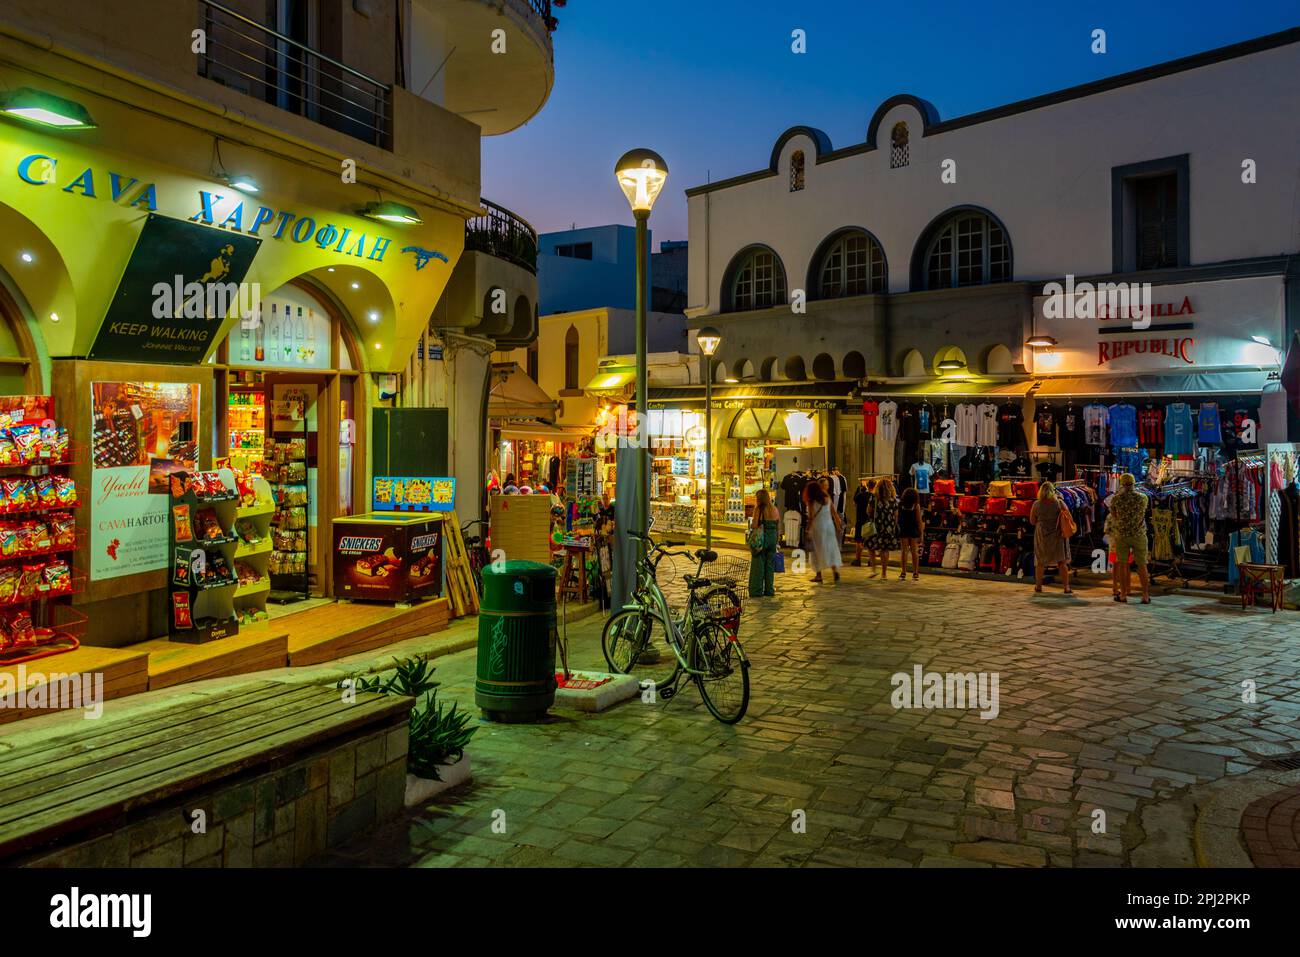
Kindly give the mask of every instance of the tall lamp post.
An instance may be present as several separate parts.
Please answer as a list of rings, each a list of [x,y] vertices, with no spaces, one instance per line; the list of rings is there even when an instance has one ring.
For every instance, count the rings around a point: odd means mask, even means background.
[[[706,509],[705,520],[705,549],[711,548],[712,509],[711,504],[712,482],[712,464],[711,460],[712,440],[711,415],[712,407],[712,383],[713,377],[712,358],[722,341],[722,335],[714,327],[704,327],[697,332],[696,338],[701,354],[702,375],[705,385],[706,420],[705,427],[706,436],[705,453]]]
[[[636,224],[637,270],[636,293],[636,410],[637,416],[636,529],[644,535],[648,530],[648,467],[646,457],[648,415],[647,360],[647,221],[654,203],[661,191],[668,175],[668,168],[662,157],[648,149],[633,149],[624,154],[618,161],[615,168],[616,178],[632,209]]]

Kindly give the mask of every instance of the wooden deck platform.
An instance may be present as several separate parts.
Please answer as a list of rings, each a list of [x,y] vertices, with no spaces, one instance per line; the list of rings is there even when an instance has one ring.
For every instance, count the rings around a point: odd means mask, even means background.
[[[446,629],[450,618],[449,602],[445,597],[402,608],[357,602],[341,602],[316,608],[272,622],[288,632],[288,652],[290,667],[318,664],[396,642]]]
[[[134,649],[148,653],[149,690],[155,690],[188,682],[285,667],[288,661],[287,629],[273,622],[243,630],[235,636],[197,645],[157,639],[130,646]]]
[[[95,674],[102,674],[102,699],[107,700],[147,691],[149,684],[149,654],[136,646],[118,649],[83,646],[77,650],[18,665],[0,667],[4,689],[17,689],[21,680],[26,686],[26,695],[29,700],[39,694],[44,707],[19,707],[20,700],[7,701],[0,709],[0,723],[7,722],[65,709],[69,706],[67,690],[60,691],[60,685],[67,687],[61,676],[80,675],[87,697],[94,689],[83,682],[95,680]]]

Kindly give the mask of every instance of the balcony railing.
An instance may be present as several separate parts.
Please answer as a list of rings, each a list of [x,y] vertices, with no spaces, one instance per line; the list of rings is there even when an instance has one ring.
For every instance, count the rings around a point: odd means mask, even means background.
[[[552,0],[529,0],[529,6],[533,12],[537,14],[545,23],[548,32],[553,32],[558,24],[558,21],[551,14]],[[562,7],[565,5],[565,0],[560,0],[554,5]]]
[[[200,25],[205,32],[205,47],[199,58],[199,75],[353,137],[387,149],[391,143],[391,87],[212,0],[199,0]]]
[[[469,219],[466,224],[465,249],[489,254],[520,266],[535,274],[537,266],[537,234],[531,225],[510,211],[487,200],[481,200],[481,204],[486,210],[485,214]]]

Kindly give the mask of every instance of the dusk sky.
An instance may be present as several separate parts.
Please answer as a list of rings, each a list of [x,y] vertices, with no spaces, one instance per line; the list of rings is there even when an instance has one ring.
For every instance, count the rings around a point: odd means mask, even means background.
[[[1219,2],[957,3],[781,2],[777,0],[661,0],[643,5],[603,0],[573,0],[554,11],[561,24],[554,34],[556,82],[550,100],[537,118],[516,132],[483,140],[482,195],[519,213],[541,232],[632,221],[629,209],[613,178],[613,163],[629,147],[650,147],[665,157],[671,176],[650,220],[655,242],[687,238],[686,188],[764,167],[779,133],[801,123],[825,130],[836,148],[861,142],[876,106],[903,91],[928,99],[946,119],[1286,29],[1300,23],[1297,0],[1264,0],[1228,5]],[[791,32],[798,27],[807,33],[807,53],[791,53]],[[1106,54],[1091,53],[1093,29],[1106,30]]]

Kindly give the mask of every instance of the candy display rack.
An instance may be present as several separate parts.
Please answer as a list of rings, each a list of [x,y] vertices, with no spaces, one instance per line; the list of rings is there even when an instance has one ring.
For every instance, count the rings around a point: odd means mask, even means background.
[[[255,475],[248,479],[254,494],[251,502],[246,499],[237,506],[235,516],[235,532],[239,539],[234,552],[235,572],[238,583],[233,598],[235,613],[243,627],[267,622],[266,604],[271,588],[269,567],[273,545],[270,526],[275,507],[271,486],[263,477]]]
[[[170,550],[170,639],[176,642],[202,643],[234,635],[240,630],[235,608],[235,593],[238,587],[235,571],[235,553],[240,543],[236,522],[239,498],[233,473],[227,468],[216,472],[178,473],[172,476],[169,506]]]
[[[270,581],[269,600],[281,605],[310,598],[309,558],[310,550],[310,498],[308,446],[310,439],[305,419],[301,434],[276,431],[274,439],[268,439],[263,462],[263,475],[270,484],[275,507],[269,525],[272,544],[268,566]]]
[[[84,589],[86,576],[76,573],[71,558],[78,545],[77,509],[80,504],[76,484],[65,470],[83,459],[85,447],[70,441],[67,432],[53,422],[53,400],[47,396],[0,396],[0,665],[11,665],[74,650],[85,630],[85,616],[70,606],[70,597]]]

